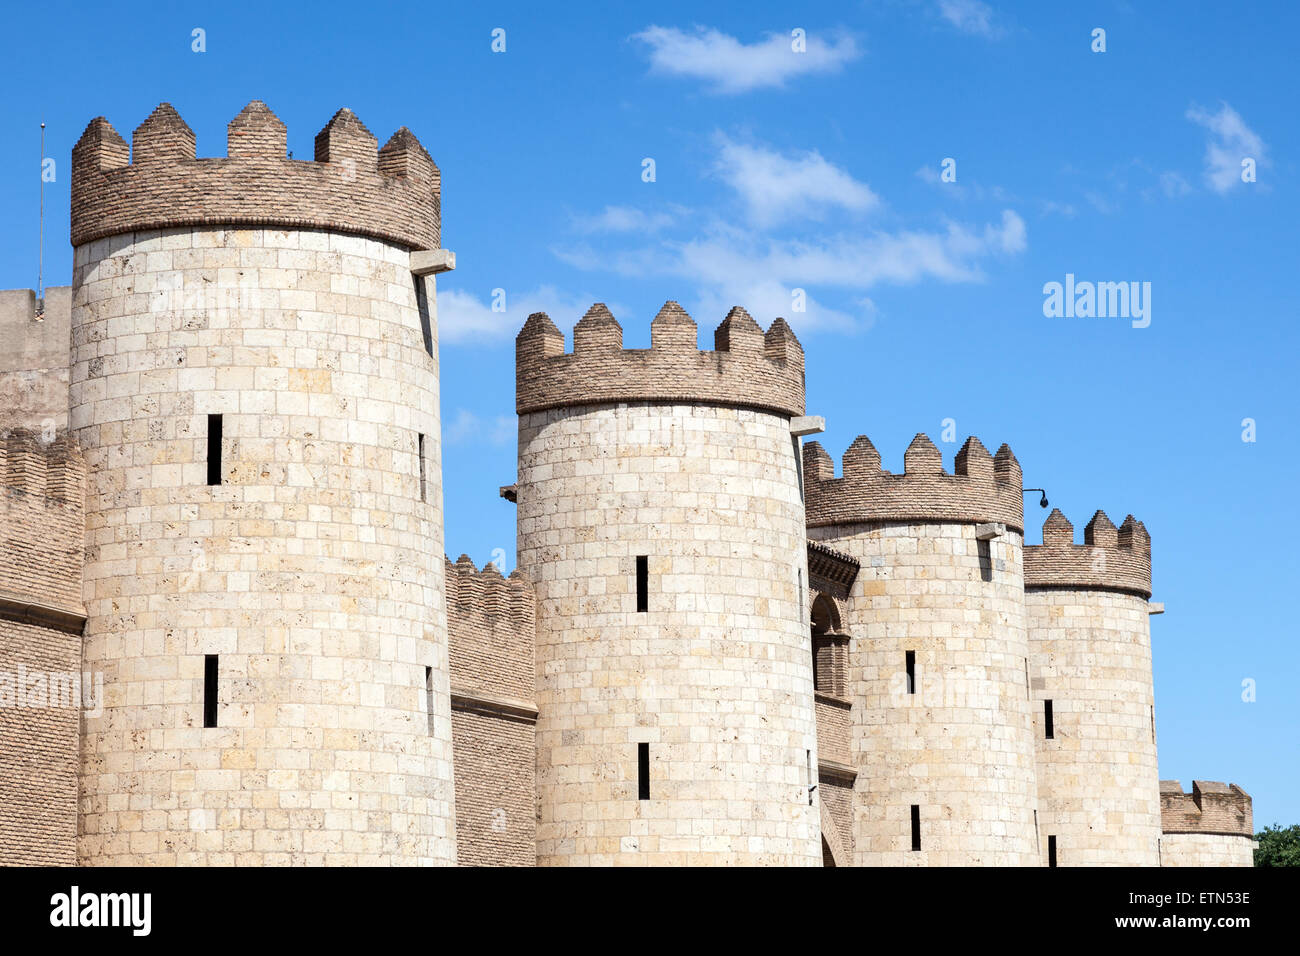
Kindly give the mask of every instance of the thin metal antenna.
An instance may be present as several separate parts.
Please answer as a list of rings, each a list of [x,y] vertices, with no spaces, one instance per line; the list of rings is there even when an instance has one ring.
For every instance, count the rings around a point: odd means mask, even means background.
[[[44,141],[46,124],[41,121],[41,156],[39,226],[38,275],[36,312],[38,316],[43,315],[44,309],[43,280],[43,255],[44,209],[43,197],[44,193]]]

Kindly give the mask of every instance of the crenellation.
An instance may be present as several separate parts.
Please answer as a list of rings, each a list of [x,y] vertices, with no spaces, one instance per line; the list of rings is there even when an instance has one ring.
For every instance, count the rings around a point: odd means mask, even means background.
[[[1020,533],[1023,529],[1022,479],[1019,464],[1005,444],[991,461],[979,439],[970,438],[959,451],[953,475],[944,472],[941,452],[925,434],[917,434],[904,454],[904,473],[896,476],[881,468],[881,456],[866,436],[858,436],[843,456],[842,477],[835,479],[833,461],[817,441],[804,444],[805,496],[809,528],[841,526],[856,522],[952,520],[962,522],[1001,522]]]
[[[73,149],[71,240],[78,247],[112,236],[189,226],[276,227],[288,230],[316,229],[350,233],[393,242],[412,250],[435,249],[440,245],[440,173],[409,130],[399,129],[380,152],[377,139],[350,110],[340,109],[316,137],[315,160],[290,160],[285,154],[285,126],[263,102],[252,100],[227,127],[227,155],[223,158],[197,158],[194,133],[170,104],[162,103],[135,131],[131,150],[103,116],[91,121]]]
[[[564,336],[544,312],[531,315],[516,339],[516,409],[521,414],[580,404],[608,401],[705,402],[766,410],[793,417],[804,413],[804,360],[802,348],[783,320],[776,321],[766,334],[743,309],[733,308],[715,332],[715,350],[698,350],[694,322],[676,302],[668,301],[653,321],[651,349],[622,349],[622,328],[603,302],[593,305],[574,328],[574,352],[564,353]]]
[[[162,103],[135,129],[132,139],[131,164],[184,163],[196,159],[196,141],[194,132],[184,121],[170,103]]]
[[[1251,866],[1254,841],[1252,799],[1238,785],[1207,781],[1193,781],[1192,791],[1186,794],[1177,780],[1161,780],[1160,785],[1160,810],[1162,822],[1161,866]]]
[[[261,100],[253,100],[227,125],[227,157],[234,158],[277,160],[287,155],[287,127]],[[193,158],[195,152],[192,147],[188,158]]]
[[[1096,511],[1085,528],[1082,545],[1073,542],[1073,526],[1058,509],[1053,509],[1043,527],[1043,544],[1025,547],[1025,585],[1028,590],[1054,588],[1105,589],[1134,594],[1146,599],[1151,597],[1151,537],[1143,524],[1129,514],[1118,530],[1102,510]]]

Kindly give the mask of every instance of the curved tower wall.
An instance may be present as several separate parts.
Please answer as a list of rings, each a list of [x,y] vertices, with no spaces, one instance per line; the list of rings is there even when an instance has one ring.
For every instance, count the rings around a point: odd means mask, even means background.
[[[1055,509],[1043,527],[1043,544],[1025,548],[1025,579],[1038,755],[1040,824],[1044,845],[1054,835],[1058,866],[1159,866],[1161,828],[1148,598],[1151,592],[1150,539],[1144,526],[1130,515],[1118,530],[1100,510],[1086,526],[1083,545],[1073,543],[1073,526]],[[1045,701],[1052,701],[1053,737],[1046,737]]]
[[[533,314],[518,338],[519,473],[517,490],[519,564],[537,591],[538,863],[550,864],[820,865],[822,860],[816,782],[817,755],[810,639],[803,590],[807,583],[804,522],[790,418],[803,412],[803,352],[782,319],[765,334],[743,310],[735,309],[717,331],[715,352],[699,352],[694,321],[670,301],[653,321],[651,350],[623,351],[619,325],[602,305],[593,307],[574,330],[575,352],[565,356],[563,336],[544,314]],[[647,556],[647,610],[637,611],[637,557]],[[648,800],[640,798],[639,744],[648,744]]]
[[[70,424],[88,460],[85,668],[104,674],[104,713],[84,718],[79,859],[84,864],[430,864],[456,861],[441,507],[436,319],[423,329],[410,265],[411,249],[437,247],[438,168],[409,133],[400,130],[383,149],[354,115],[341,110],[316,139],[316,161],[286,160],[284,125],[256,101],[230,124],[227,158],[194,159],[194,135],[165,103],[135,133],[132,163],[125,143],[102,118],[91,123],[74,151],[72,232],[75,250]],[[205,658],[217,655],[216,727],[205,726]],[[212,415],[222,415],[220,484],[207,483]]]
[[[879,454],[864,435],[844,455],[843,476],[836,480],[832,461],[817,442],[804,447],[805,492],[809,537],[856,558],[862,566],[846,604],[845,626],[850,634],[847,692],[852,701],[851,755],[857,771],[853,800],[854,865],[1037,865],[1038,846],[1034,815],[1037,795],[1027,673],[1028,654],[1022,576],[1021,468],[1006,445],[993,457],[973,438],[957,456],[955,475],[944,474],[939,450],[922,434],[907,449],[903,476],[883,472]],[[914,849],[912,807],[918,807],[920,849]],[[915,654],[913,692],[908,691],[907,652]]]

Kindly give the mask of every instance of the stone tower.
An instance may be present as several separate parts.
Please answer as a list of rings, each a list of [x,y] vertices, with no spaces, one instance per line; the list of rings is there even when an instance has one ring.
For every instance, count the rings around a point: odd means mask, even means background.
[[[803,349],[780,318],[765,333],[743,309],[733,309],[715,332],[715,351],[699,350],[695,322],[673,301],[653,319],[649,350],[622,350],[622,329],[602,303],[592,307],[573,330],[574,352],[565,355],[565,337],[544,313],[532,314],[517,339],[517,410],[519,415],[518,548],[520,569],[532,580],[537,595],[537,857],[540,864],[821,864],[816,781],[817,756],[810,640],[806,603],[806,541],[792,418],[804,414]]]
[[[167,103],[136,128],[130,149],[104,118],[93,119],[74,148],[71,237],[74,248],[70,424],[87,462],[84,667],[104,674],[103,714],[83,722],[78,857],[85,864],[448,864],[456,861],[444,577],[435,293],[424,275],[446,268],[451,256],[440,251],[440,171],[410,132],[400,128],[382,148],[353,113],[341,109],[315,139],[315,160],[286,159],[286,126],[256,100],[229,124],[226,157],[195,159],[195,135]]]
[[[1054,848],[1057,866],[1160,866],[1161,814],[1156,745],[1150,629],[1151,561],[1150,539],[1143,524],[1129,515],[1119,529],[1099,510],[1085,528],[1083,545],[1074,544],[1072,524],[1056,509],[1043,526],[1043,544],[1025,548],[1025,586],[1035,713],[1040,822],[1045,864]]]
[[[954,475],[944,473],[940,451],[925,435],[917,435],[905,453],[905,474],[883,472],[880,455],[864,435],[856,439],[843,457],[843,477],[836,479],[830,457],[815,441],[803,447],[808,536],[857,560],[861,569],[844,604],[849,643],[845,692],[853,704],[849,754],[857,771],[853,799],[853,840],[855,865],[1036,865],[1039,858],[1035,820],[1036,792],[1022,570],[1023,518],[1021,468],[1005,444],[993,457],[976,438],[969,439],[956,456]]]

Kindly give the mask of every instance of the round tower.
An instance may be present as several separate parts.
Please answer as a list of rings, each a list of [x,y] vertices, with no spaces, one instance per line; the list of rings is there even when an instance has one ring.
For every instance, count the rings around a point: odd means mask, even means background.
[[[315,139],[315,160],[286,159],[286,126],[257,100],[229,123],[227,157],[196,159],[194,133],[165,103],[135,131],[131,150],[103,117],[91,122],[74,149],[72,196],[73,281],[71,426],[88,460],[85,669],[104,674],[103,715],[83,718],[79,860],[85,864],[451,864],[456,860],[445,607],[435,295],[422,267],[439,256],[439,170],[414,137],[402,128],[383,147],[352,113],[341,109]]]
[[[715,332],[715,351],[699,351],[695,323],[676,303],[668,301],[653,321],[649,350],[622,350],[622,328],[602,304],[595,305],[574,328],[574,352],[564,354],[564,336],[544,313],[532,314],[517,339],[517,410],[519,414],[518,560],[537,592],[538,863],[543,864],[821,864],[813,677],[806,601],[806,542],[792,417],[804,414],[803,351],[783,319],[764,332],[743,309],[733,309]]]
[[[1007,445],[992,457],[977,439],[969,438],[956,457],[954,475],[944,473],[940,451],[926,436],[918,434],[905,453],[905,474],[883,472],[880,455],[864,435],[856,439],[844,456],[842,478],[835,478],[833,462],[817,442],[804,447],[805,494],[809,537],[856,559],[862,565],[845,605],[843,626],[850,634],[846,687],[852,706],[850,751],[857,773],[853,797],[854,856],[856,865],[1037,865],[1038,857],[1035,823],[1036,793],[1022,571],[1023,520],[1021,468]]]
[[[1072,525],[1059,510],[1053,510],[1043,527],[1043,544],[1025,548],[1025,586],[1037,731],[1039,804],[1045,864],[1053,850],[1056,866],[1160,866],[1161,798],[1158,776],[1149,616],[1151,588],[1150,538],[1143,524],[1128,516],[1118,530],[1101,510],[1087,523],[1082,546],[1074,543]]]

